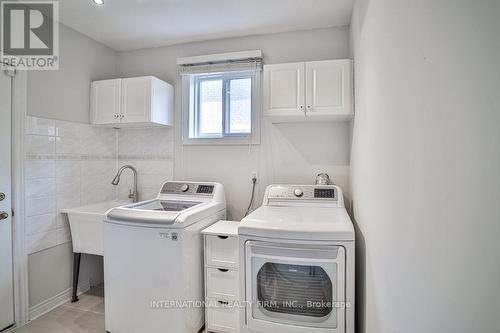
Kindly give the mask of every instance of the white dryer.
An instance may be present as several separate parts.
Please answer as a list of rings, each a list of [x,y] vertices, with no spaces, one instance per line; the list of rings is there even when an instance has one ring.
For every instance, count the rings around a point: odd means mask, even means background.
[[[200,231],[210,225],[226,217],[226,205],[223,185],[216,183],[181,182],[166,182],[156,199],[115,208],[107,212],[104,225],[105,323],[106,331],[113,333],[170,332],[183,333],[191,333],[199,331],[204,324],[203,293],[203,243]]]
[[[245,306],[240,309],[241,332],[252,333],[354,333],[354,243],[355,237],[353,225],[344,207],[343,194],[339,187],[331,185],[269,185],[266,190],[263,205],[243,219],[238,231],[240,242],[240,300]]]

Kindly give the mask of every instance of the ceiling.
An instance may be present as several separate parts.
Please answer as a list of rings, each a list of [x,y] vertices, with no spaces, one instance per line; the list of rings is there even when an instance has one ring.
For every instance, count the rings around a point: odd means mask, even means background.
[[[261,34],[349,25],[353,0],[106,0],[103,6],[96,6],[92,0],[60,0],[60,22],[118,51],[155,47],[195,41]]]

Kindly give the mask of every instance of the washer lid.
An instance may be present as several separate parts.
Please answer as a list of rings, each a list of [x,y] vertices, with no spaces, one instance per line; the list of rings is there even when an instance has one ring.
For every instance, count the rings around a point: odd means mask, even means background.
[[[243,235],[287,239],[310,240],[322,240],[353,241],[355,238],[353,225],[345,209],[346,208],[306,207],[291,207],[269,206],[262,206],[243,219],[238,229],[238,234]]]
[[[128,223],[151,224],[174,224],[179,215],[196,207],[204,203],[200,201],[158,199],[131,204],[125,206],[114,208],[107,212],[106,219],[109,222],[130,224]]]
[[[190,201],[168,200],[163,200],[159,199],[161,200],[156,200],[137,205],[129,208],[134,209],[153,211],[165,211],[176,212],[184,210],[202,203],[198,201]]]

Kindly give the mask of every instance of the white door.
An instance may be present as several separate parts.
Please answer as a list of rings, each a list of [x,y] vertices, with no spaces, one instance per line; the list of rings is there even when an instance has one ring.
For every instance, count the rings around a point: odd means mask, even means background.
[[[110,80],[92,81],[92,103],[92,120],[93,124],[112,124],[119,123],[121,96],[121,79],[114,79]]]
[[[0,74],[0,153],[1,157],[0,170],[0,331],[14,323],[13,286],[12,255],[11,191],[11,78],[2,71]]]
[[[321,115],[349,115],[352,111],[351,105],[352,101],[351,74],[351,61],[348,59],[340,60],[316,61],[306,63],[306,110],[308,116]]]
[[[305,112],[305,100],[304,77],[305,65],[302,63],[293,63],[270,65],[264,66],[264,114],[268,116],[304,116]]]
[[[122,79],[122,116],[121,123],[133,123],[150,122],[151,118],[151,91],[152,77],[137,77],[135,78],[130,78]]]

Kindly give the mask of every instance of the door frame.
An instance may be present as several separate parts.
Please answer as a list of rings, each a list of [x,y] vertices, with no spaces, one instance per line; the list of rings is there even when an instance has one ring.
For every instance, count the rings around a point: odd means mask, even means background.
[[[11,88],[12,98],[12,105],[11,109],[12,115],[12,149],[12,208],[14,212],[12,217],[13,265],[14,305],[14,317],[15,323],[14,327],[18,327],[22,326],[28,322],[29,306],[28,271],[28,258],[25,248],[24,200],[24,154],[25,156],[24,144],[25,124],[27,112],[27,71],[21,71],[13,69],[5,72],[12,78]]]

